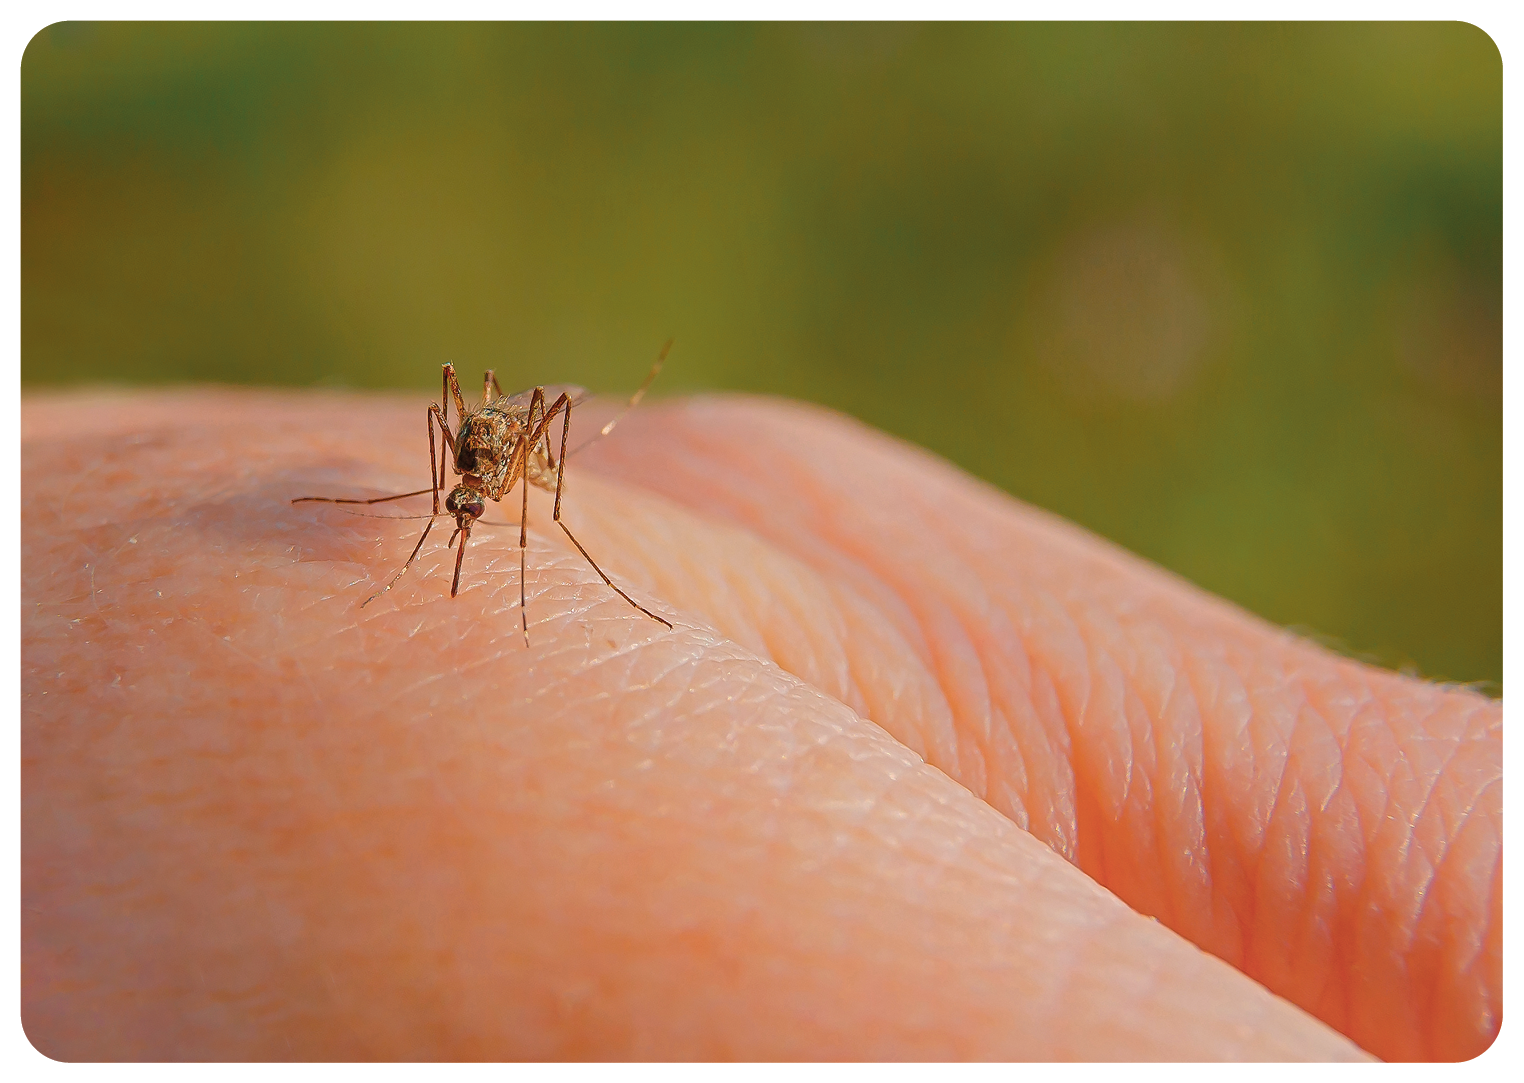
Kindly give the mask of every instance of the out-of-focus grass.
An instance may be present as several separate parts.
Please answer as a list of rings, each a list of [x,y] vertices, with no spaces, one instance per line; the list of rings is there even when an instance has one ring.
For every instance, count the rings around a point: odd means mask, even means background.
[[[23,61],[23,383],[214,381],[434,388],[440,361],[498,369],[507,385],[571,381],[614,392],[632,388],[667,335],[679,340],[659,389],[746,388],[823,401],[932,448],[1020,496],[1063,513],[1280,623],[1310,629],[1388,664],[1457,680],[1501,680],[1501,61],[1489,38],[1466,24],[1263,25],[56,25],[34,38]]]

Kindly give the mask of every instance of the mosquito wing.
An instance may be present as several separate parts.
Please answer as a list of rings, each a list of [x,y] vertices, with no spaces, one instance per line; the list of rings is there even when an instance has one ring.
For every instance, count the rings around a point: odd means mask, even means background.
[[[584,388],[573,385],[552,385],[543,388],[546,407],[549,408],[564,392],[574,408],[589,397],[589,392]],[[490,405],[509,413],[527,413],[534,392],[532,388],[493,401]]]

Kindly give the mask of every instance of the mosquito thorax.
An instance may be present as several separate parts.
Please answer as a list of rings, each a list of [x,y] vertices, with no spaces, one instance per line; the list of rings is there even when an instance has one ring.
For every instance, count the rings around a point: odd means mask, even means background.
[[[458,473],[484,477],[490,476],[512,450],[512,441],[518,434],[512,419],[489,405],[462,420],[455,442],[457,450],[455,463]]]
[[[485,512],[485,502],[480,494],[465,486],[458,486],[447,495],[445,505],[447,512],[458,517],[467,516],[474,520],[480,517]]]
[[[456,469],[463,474],[477,474],[479,469],[477,441],[473,441],[475,418],[468,418],[462,422],[456,440],[457,453],[456,458]]]

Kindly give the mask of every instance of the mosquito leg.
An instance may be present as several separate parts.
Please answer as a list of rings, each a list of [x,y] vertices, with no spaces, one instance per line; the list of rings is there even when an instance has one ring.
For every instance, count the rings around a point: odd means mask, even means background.
[[[442,377],[444,385],[442,396],[447,405],[452,398],[457,411],[458,418],[464,419],[466,411],[458,380],[452,363],[446,363],[443,367]]]
[[[571,454],[576,454],[611,433],[620,420],[637,406],[659,373],[673,344],[674,340],[669,339],[664,345],[646,378],[622,410],[611,420],[602,427],[599,432],[573,449]]]
[[[455,462],[458,454],[456,442],[447,424],[445,411],[436,405],[430,405],[430,413],[435,422],[439,425],[445,446],[449,454],[443,457],[438,464],[437,474],[438,478],[436,491],[441,491],[445,488],[446,466]],[[431,452],[432,450],[432,430],[431,432]],[[431,457],[431,470],[434,465]]]
[[[632,606],[672,630],[673,624],[642,606],[619,587],[603,571],[566,525],[560,518],[564,478],[564,467],[566,456],[566,445],[568,437],[571,407],[568,401],[563,419],[560,464],[557,474],[556,498],[554,508],[553,519],[561,528],[594,570],[606,584]]]
[[[422,533],[418,542],[407,560],[403,565],[384,586],[361,603],[361,609],[376,598],[390,590],[400,578],[418,555],[435,521],[435,517],[431,516]]]
[[[559,464],[561,460],[553,454],[548,434],[546,434],[544,440],[546,460],[548,469],[556,472],[559,486],[560,469]],[[564,393],[557,401],[551,413],[553,417],[554,410],[560,408],[563,403],[569,404],[567,397]]]
[[[612,581],[609,577],[596,563],[587,551],[575,537],[564,522],[558,520],[557,523],[592,567],[609,587],[635,608],[670,629],[674,627],[669,621],[645,608],[632,598]]]
[[[492,495],[492,499],[501,500],[502,495],[511,495],[511,490],[520,478],[524,476],[526,469],[528,446],[527,437],[520,435],[515,442],[513,451],[510,456],[508,469],[503,482],[498,490]]]
[[[568,439],[571,410],[571,404],[567,399],[563,418],[562,435],[559,462],[557,473],[556,497],[554,507],[553,520],[559,523],[564,482],[564,466],[567,456],[566,444]]]
[[[527,488],[523,487],[520,529],[520,539],[519,543],[521,550],[527,547]]]
[[[514,484],[522,484],[525,488],[520,523],[520,564],[521,622],[526,645],[528,647],[526,589],[525,584],[527,537],[527,479],[525,472],[529,447],[528,435],[521,433],[516,440],[511,454],[505,483],[491,495],[494,500],[501,500],[503,495],[510,495]]]
[[[435,417],[434,408],[432,404],[426,416],[430,456],[430,474],[433,491],[432,499],[434,516],[440,514],[439,497],[439,492],[442,485],[442,471],[437,469],[438,465],[436,458],[436,446],[434,434]]]
[[[535,444],[537,433],[543,430],[545,423],[546,402],[543,387],[536,386],[532,393],[526,417],[526,427],[529,433],[531,447]],[[535,417],[538,410],[539,418],[538,424]]]
[[[520,541],[521,571],[520,580],[521,602],[521,617],[525,646],[529,648],[529,639],[527,629],[526,573],[528,481],[527,476],[519,481],[522,492],[522,499],[520,529]]]
[[[526,479],[528,475],[529,457],[534,454],[542,440],[548,421],[545,396],[543,387],[536,386],[533,391],[525,420],[526,433],[524,439],[524,470]],[[544,485],[543,474],[537,474],[536,484]]]
[[[549,416],[546,411],[544,389],[538,386],[533,389],[525,420],[526,433],[521,434],[515,445],[508,472],[506,489],[511,492],[512,485],[517,483],[521,485],[520,562],[521,623],[526,649],[530,646],[527,628],[527,539],[528,467],[529,457],[543,439]],[[563,393],[557,404],[566,398]]]
[[[548,470],[554,471],[558,469],[557,465],[558,461],[552,450],[548,434],[548,427],[558,412],[564,408],[570,409],[571,401],[567,393],[562,393],[547,410],[543,410],[539,425],[530,431],[530,445],[536,447],[543,443]],[[548,483],[543,486],[549,488]]]
[[[521,436],[515,449],[515,463],[511,464],[510,475],[514,465],[522,470],[522,476],[517,479],[521,487],[520,552],[520,565],[521,622],[526,649],[528,648],[526,579],[527,575],[527,546],[528,458],[535,442],[536,434],[544,429],[543,417],[545,406],[543,389],[537,385],[532,394],[526,420],[527,433]],[[537,424],[536,419],[537,413],[542,416]]]

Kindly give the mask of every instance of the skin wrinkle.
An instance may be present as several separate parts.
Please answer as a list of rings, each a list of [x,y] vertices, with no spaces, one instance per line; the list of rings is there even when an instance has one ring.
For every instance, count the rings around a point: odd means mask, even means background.
[[[1344,745],[1346,772],[1354,796],[1359,835],[1367,863],[1370,858],[1377,832],[1387,813],[1388,772],[1383,760],[1381,745],[1388,743],[1391,738],[1373,698],[1371,705],[1351,718]],[[1373,801],[1366,796],[1373,793],[1379,796]]]
[[[924,638],[931,644],[931,675],[947,696],[955,718],[961,782],[977,795],[985,798],[989,791],[991,708],[988,681],[978,658],[978,653],[963,624],[949,608],[941,605],[918,607],[911,605]]]
[[[1317,711],[1311,698],[1299,717],[1290,739],[1286,770],[1297,777],[1302,805],[1298,822],[1298,834],[1290,839],[1289,845],[1302,847],[1303,895],[1298,916],[1298,901],[1288,898],[1284,904],[1297,920],[1298,946],[1308,959],[1328,960],[1335,947],[1332,931],[1337,914],[1338,897],[1332,889],[1332,869],[1339,866],[1328,864],[1334,845],[1328,841],[1328,811],[1342,784],[1340,741],[1328,711]],[[1326,998],[1329,981],[1336,980],[1336,973],[1325,966],[1304,967],[1300,976],[1288,966],[1285,980],[1288,987],[1298,989],[1297,998],[1305,1003],[1320,1003]],[[1344,868],[1355,854],[1347,854],[1342,864]],[[1321,872],[1326,863],[1331,872]]]
[[[812,612],[807,616],[802,612],[805,598],[817,598],[824,594],[823,586],[810,570],[790,563],[775,574],[783,597],[789,600],[785,606],[776,602],[777,594],[763,591],[760,578],[744,579],[739,594],[741,609],[762,613],[757,623],[762,655],[846,703],[861,715],[866,714],[866,702],[860,691],[851,684],[845,660],[846,652],[833,621],[834,613],[820,617]]]
[[[1103,803],[1108,825],[1118,824],[1134,795],[1136,758],[1131,720],[1127,711],[1125,680],[1115,659],[1098,641],[1102,632],[1086,638],[1087,667],[1093,678],[1085,712],[1078,720],[1079,739],[1074,742],[1081,761],[1089,766],[1089,771],[1076,777],[1082,782],[1088,779]],[[1098,685],[1102,695],[1094,694]],[[1086,613],[1087,621],[1094,615]]]
[[[1486,929],[1490,932],[1502,930],[1502,874],[1498,852],[1501,848],[1499,826],[1495,823],[1488,841],[1493,856],[1489,863],[1488,885],[1486,890],[1487,908]],[[1485,990],[1482,999],[1482,1014],[1485,1025],[1494,1030],[1498,1026],[1501,1015],[1501,993],[1478,981],[1473,987]],[[1501,935],[1498,931],[1495,936],[1487,937],[1483,950],[1492,962],[1491,970],[1495,971],[1501,968]],[[1465,1018],[1454,1021],[1460,1024],[1456,1029],[1464,1033]],[[1456,1055],[1465,1056],[1465,1049],[1458,1049]],[[1452,1049],[1459,1043],[1450,1042]],[[1458,1001],[1462,999],[1458,996],[1452,999]]]
[[[1263,832],[1264,841],[1254,862],[1255,892],[1262,901],[1258,909],[1274,920],[1259,927],[1249,942],[1251,964],[1283,982],[1288,981],[1285,942],[1296,914],[1285,907],[1288,900],[1302,891],[1306,881],[1306,849],[1309,827],[1306,821],[1306,797],[1299,774],[1292,769],[1297,757],[1298,735],[1306,728],[1308,715],[1317,713],[1305,697],[1292,711],[1289,732],[1275,732],[1279,765]]]
[[[875,621],[871,607],[851,585],[831,583],[831,591],[844,615],[845,636],[860,646],[859,650],[846,649],[856,684],[861,688],[886,687],[887,691],[867,713],[924,758],[942,766],[956,777],[959,767],[955,721],[943,690],[893,624]],[[883,658],[870,669],[866,659]]]
[[[932,646],[922,633],[922,626],[906,600],[849,553],[844,553],[821,537],[814,528],[832,510],[829,504],[822,506],[813,500],[815,478],[795,473],[792,485],[786,486],[796,498],[802,492],[813,511],[787,533],[788,549],[800,549],[807,562],[829,568],[831,577],[845,576],[857,586],[870,588],[872,602],[914,647],[927,669],[933,669]],[[681,455],[682,467],[691,484],[699,483],[711,491],[722,491],[733,506],[743,511],[738,518],[754,528],[771,521],[768,507],[729,484],[736,470],[718,464],[738,460],[745,474],[776,476],[778,461],[744,442],[739,446],[706,439],[697,429],[670,434],[674,450]],[[776,530],[766,530],[762,535],[778,541]]]
[[[1029,615],[1022,640],[1038,672],[1048,676],[1061,733],[1062,771],[1056,784],[1067,788],[1074,821],[1067,833],[1073,841],[1071,859],[1088,871],[1091,866],[1082,855],[1091,852],[1100,835],[1096,817],[1082,814],[1082,810],[1095,801],[1094,794],[1080,784],[1080,759],[1083,745],[1077,721],[1085,718],[1090,710],[1095,677],[1086,661],[1088,646],[1076,619],[1053,592],[1039,588],[1030,592]]]
[[[1405,948],[1411,949],[1421,927],[1424,902],[1433,883],[1447,848],[1448,839],[1444,824],[1436,824],[1438,838],[1427,841],[1421,828],[1427,821],[1425,815],[1433,798],[1444,787],[1446,775],[1460,750],[1458,743],[1453,743],[1429,785],[1417,810],[1407,819],[1411,842],[1407,849],[1408,864],[1420,857],[1427,870],[1418,872],[1415,878],[1424,882],[1414,893],[1416,904],[1412,923]]]
[[[1196,860],[1200,863],[1203,880],[1201,899],[1206,910],[1197,942],[1203,947],[1236,966],[1241,965],[1245,950],[1243,928],[1238,919],[1240,908],[1234,904],[1234,883],[1239,879],[1241,867],[1240,855],[1234,847],[1209,845],[1209,839],[1231,835],[1224,828],[1226,801],[1218,797],[1214,783],[1219,774],[1212,766],[1219,760],[1211,742],[1212,727],[1202,726],[1200,738],[1200,773],[1198,792],[1201,805],[1201,842]],[[1195,668],[1186,661],[1184,665],[1187,680],[1196,688]],[[1204,706],[1203,714],[1211,713],[1212,707],[1196,692],[1196,702]]]
[[[1047,830],[1038,834],[1067,859],[1078,866],[1078,814],[1072,766],[1072,750],[1069,744],[1067,728],[1058,730],[1063,743],[1054,750],[1057,765],[1050,775],[1052,796],[1049,808],[1052,820],[1044,821]],[[1034,665],[1032,669],[1032,703],[1039,716],[1062,724],[1064,720],[1056,689],[1051,676],[1046,669]],[[1021,641],[1029,658],[1034,654],[1031,642],[1024,637]],[[1044,729],[1053,731],[1053,721],[1047,721]]]
[[[1411,913],[1415,903],[1401,903],[1405,896],[1400,886],[1395,892],[1392,870],[1402,877],[1402,854],[1413,842],[1410,819],[1402,815],[1402,830],[1396,836],[1387,828],[1397,820],[1391,816],[1394,801],[1402,801],[1416,768],[1399,746],[1392,746],[1385,771],[1378,765],[1378,774],[1384,774],[1386,800],[1381,802],[1382,812],[1367,832],[1370,861],[1388,868],[1388,874],[1370,883],[1369,905],[1385,915],[1393,915],[1393,926],[1400,940],[1411,942]],[[1410,1005],[1417,1005],[1413,980],[1396,951],[1378,942],[1371,943],[1362,923],[1356,926],[1355,943],[1360,946],[1355,958],[1370,958],[1375,951],[1373,975],[1383,975],[1389,989],[1410,989]],[[1422,1044],[1418,1038],[1423,1026],[1410,1006],[1404,1038],[1404,1056],[1418,1056]],[[1386,729],[1378,724],[1361,732],[1387,743]],[[1362,1012],[1358,1001],[1352,1001],[1352,1009],[1358,1017]],[[1394,853],[1396,858],[1386,859],[1387,853]]]
[[[1032,830],[1032,821],[1039,823],[1038,835],[1060,852],[1072,849],[1069,839],[1070,806],[1057,792],[1062,788],[1072,789],[1072,774],[1066,771],[1045,770],[1039,765],[1066,762],[1067,741],[1062,749],[1055,748],[1052,731],[1038,710],[1032,660],[1022,633],[1010,616],[1009,599],[1001,599],[1006,604],[994,604],[992,592],[989,614],[991,638],[1008,645],[1005,658],[991,651],[984,651],[984,669],[995,676],[995,699],[1001,706],[1001,717],[995,733],[1006,753],[1001,759],[1000,785],[1008,792],[1002,801],[1006,808],[1022,812],[1022,826]]]
[[[1076,795],[1074,828],[1075,852],[1080,867],[1098,878],[1109,871],[1105,846],[1107,820],[1100,805],[1100,791],[1093,785],[1085,785],[1083,773],[1087,763],[1084,720],[1090,717],[1095,699],[1096,674],[1089,662],[1090,646],[1080,627],[1078,620],[1057,596],[1043,590],[1038,597],[1046,603],[1039,619],[1048,636],[1034,643],[1034,654],[1047,669],[1056,670],[1055,683],[1071,751],[1070,770]],[[1060,656],[1060,644],[1069,648]]]
[[[1248,740],[1243,747],[1247,753],[1245,791],[1254,799],[1249,804],[1227,806],[1226,816],[1237,825],[1234,834],[1240,841],[1236,850],[1242,882],[1237,893],[1242,934],[1240,963],[1248,970],[1259,963],[1260,931],[1264,925],[1265,901],[1260,890],[1264,858],[1275,841],[1271,832],[1274,810],[1285,775],[1284,767],[1287,753],[1278,728],[1269,724],[1259,705],[1264,691],[1251,679],[1244,682],[1244,696],[1249,708]],[[1266,764],[1273,759],[1274,770],[1266,770]],[[1255,733],[1265,734],[1257,739]]]
[[[1410,869],[1409,852],[1414,841],[1408,818],[1398,811],[1416,780],[1416,766],[1398,748],[1388,764],[1383,809],[1372,843],[1373,857],[1386,857],[1386,871],[1376,885],[1377,895],[1373,901],[1386,913],[1395,904],[1394,922],[1398,941],[1404,950],[1411,944],[1411,926],[1414,904],[1403,901],[1401,891],[1392,889],[1407,878],[1404,874]],[[1404,982],[1406,975],[1402,972],[1403,962],[1395,951],[1386,962],[1391,981]]]
[[[991,760],[995,709],[991,672],[970,628],[976,623],[958,605],[941,602],[917,605],[917,599],[904,590],[902,584],[891,581],[891,586],[914,612],[932,650],[934,676],[942,687],[953,691],[950,697],[959,725],[960,738],[971,745],[981,767]],[[989,778],[982,770],[977,780],[967,780],[976,793],[986,796]],[[950,584],[949,596],[964,602],[960,589],[965,583]]]
[[[1211,863],[1212,847],[1208,845],[1207,805],[1205,791],[1204,740],[1205,718],[1182,652],[1175,645],[1165,644],[1160,649],[1164,668],[1171,676],[1168,694],[1159,710],[1161,718],[1176,720],[1172,730],[1176,746],[1182,748],[1182,781],[1183,859],[1181,898],[1177,904],[1180,913],[1203,913],[1207,915],[1204,939],[1209,943],[1216,939],[1215,905]]]
[[[1155,916],[1166,916],[1176,924],[1186,909],[1183,904],[1186,878],[1181,876],[1174,837],[1189,795],[1182,787],[1179,769],[1186,758],[1160,754],[1159,750],[1181,749],[1167,707],[1175,682],[1145,634],[1131,638],[1121,622],[1112,631],[1116,642],[1134,644],[1121,671],[1134,675],[1126,684],[1129,701],[1138,705],[1137,716],[1143,720],[1137,728],[1138,745],[1145,748],[1152,763],[1140,773],[1145,780],[1158,776],[1152,795],[1132,803],[1141,804],[1152,832],[1152,844],[1156,864],[1176,872],[1161,879],[1162,895],[1154,910]],[[1152,687],[1153,677],[1164,675],[1166,687],[1162,696]],[[1151,729],[1148,723],[1150,717],[1158,723]]]
[[[992,768],[986,780],[982,796],[1024,828],[1029,828],[1033,819],[1031,808],[1021,796],[1031,790],[1027,767],[1028,758],[1023,748],[1023,736],[1032,731],[1033,712],[1025,690],[1031,683],[1013,671],[1021,669],[1024,660],[1019,650],[1007,652],[987,649],[992,637],[1002,643],[1018,643],[1014,627],[988,594],[981,592],[973,602],[978,607],[977,622],[965,614],[960,615],[961,622],[974,629],[968,636],[985,684],[989,713],[989,731],[984,735],[986,756]]]
[[[1485,905],[1493,905],[1499,896],[1500,867],[1495,859],[1497,831],[1493,830],[1487,836],[1487,848],[1490,859],[1486,861],[1487,871],[1487,887],[1482,897],[1490,901]],[[1467,937],[1468,950],[1458,971],[1469,974],[1488,950],[1485,935],[1480,929],[1476,935]],[[1499,777],[1486,783],[1485,790],[1500,789],[1503,780]],[[1457,838],[1472,821],[1469,809],[1465,820],[1457,831]]]
[[[850,585],[835,584],[830,593],[840,601],[823,622],[812,609],[809,619],[800,618],[788,624],[787,631],[771,631],[780,610],[771,602],[764,606],[752,605],[750,611],[765,613],[770,610],[775,616],[752,622],[768,639],[748,645],[809,679],[818,678],[819,666],[813,659],[827,652],[834,652],[844,688],[825,687],[867,717],[872,717],[920,752],[925,751],[928,721],[906,726],[903,719],[914,719],[925,712],[899,710],[894,696],[869,701],[861,689],[870,683],[853,674],[862,651],[846,651],[843,634],[827,640],[824,649],[820,644],[820,627],[825,623],[844,628],[849,614],[864,605]],[[791,577],[819,588],[824,586],[818,572],[769,550],[757,550],[752,564],[780,568],[777,573],[751,574],[746,578],[747,588],[742,597],[753,598],[762,579],[780,579],[785,595],[797,594],[802,598],[808,591],[791,587],[786,580]],[[703,592],[695,585],[713,574],[703,561],[693,560],[691,545],[684,553],[684,561],[692,570],[691,578],[664,574],[664,594],[677,600],[686,597],[699,597]],[[749,548],[757,546],[752,536],[714,524],[694,521],[691,527],[724,532],[726,542],[733,548],[737,538],[745,540]],[[950,722],[938,725],[937,716],[945,717],[945,709],[940,711],[932,704],[929,724],[950,736],[955,732]],[[869,634],[875,639],[884,634],[879,628],[869,628]],[[682,519],[688,515],[674,506],[669,511]],[[894,667],[895,682],[903,681],[900,674],[904,667]],[[944,739],[933,734],[930,740],[941,745]],[[590,506],[599,507],[601,502],[594,500]],[[790,665],[791,658],[801,660]],[[748,637],[738,636],[745,643]]]
[[[1150,718],[1138,692],[1136,680],[1119,667],[1126,718],[1135,735],[1133,746],[1135,757],[1129,776],[1134,785],[1127,801],[1131,811],[1123,830],[1130,828],[1137,844],[1128,850],[1129,871],[1152,898],[1143,904],[1150,915],[1166,921],[1179,919],[1171,904],[1172,885],[1168,874],[1173,863],[1166,844],[1167,806],[1170,796],[1169,781],[1164,775],[1165,763],[1149,729]]]
[[[1308,896],[1304,905],[1306,937],[1314,945],[1305,952],[1305,958],[1313,960],[1313,965],[1304,967],[1301,998],[1305,1003],[1322,1004],[1329,1002],[1330,991],[1341,972],[1340,897],[1337,880],[1341,869],[1347,869],[1358,857],[1357,850],[1341,843],[1349,817],[1342,815],[1342,803],[1336,800],[1344,792],[1341,754],[1337,747],[1337,736],[1330,731],[1327,738],[1334,747],[1334,754],[1321,756],[1322,761],[1332,766],[1325,776],[1326,787],[1310,817],[1308,848],[1311,855]],[[1314,732],[1309,739],[1317,739]]]
[[[967,733],[957,722],[961,716],[957,695],[944,680],[949,650],[938,650],[932,637],[928,637],[928,626],[962,637],[963,630],[955,618],[948,618],[942,611],[932,615],[917,611],[886,582],[856,562],[852,562],[853,580],[866,576],[878,582],[879,590],[893,597],[897,609],[903,612],[914,631],[913,637],[905,638],[898,623],[890,623],[890,630],[899,642],[916,651],[928,680],[945,706],[945,724],[939,725],[936,734],[943,739],[924,742],[931,748],[946,748],[945,754],[939,757],[940,766],[956,773],[957,778],[976,792],[983,790],[983,735]],[[849,589],[858,594],[859,582],[850,582]]]
[[[1419,1017],[1433,1019],[1437,1000],[1440,994],[1438,977],[1443,961],[1442,954],[1448,946],[1466,961],[1456,968],[1463,974],[1481,953],[1483,937],[1479,928],[1464,939],[1471,942],[1467,945],[1458,945],[1453,927],[1444,922],[1443,916],[1434,914],[1433,906],[1440,896],[1437,887],[1461,842],[1462,835],[1479,805],[1478,800],[1462,801],[1459,822],[1445,825],[1438,841],[1439,853],[1430,859],[1431,872],[1421,896],[1414,924],[1415,941],[1430,925],[1438,924],[1441,928],[1426,935],[1426,950],[1419,955],[1420,964],[1431,981],[1414,983]],[[1459,769],[1462,748],[1459,743],[1441,771],[1446,778]],[[1501,781],[1499,774],[1481,786],[1479,796],[1495,783]],[[1443,1030],[1437,1028],[1430,1041],[1437,1043],[1443,1039]],[[1452,780],[1449,784],[1459,792]]]
[[[863,702],[860,712],[884,725],[919,752],[925,749],[928,737],[934,746],[945,744],[956,732],[949,719],[944,723],[937,720],[946,717],[946,708],[931,704],[929,721],[920,711],[903,712],[895,709],[897,701],[892,697],[875,700],[878,706]],[[864,604],[852,584],[833,584],[832,594],[841,600],[837,620],[846,621],[846,615],[862,609]],[[819,573],[805,565],[790,562],[783,565],[787,574],[804,578],[815,584],[822,584]],[[859,677],[848,684],[847,693],[838,697],[857,708],[854,699],[865,698],[856,689],[867,683]],[[774,649],[764,652],[782,663],[798,653],[798,647],[790,643],[788,650]],[[895,667],[896,680],[903,680],[900,674],[908,668],[919,670],[919,664],[911,657],[908,666]],[[886,634],[894,636],[892,625],[885,634],[880,626],[866,629],[875,640]],[[694,593],[691,584],[681,581],[676,588],[678,597]],[[809,621],[802,632],[791,627],[786,635],[797,639],[801,635],[812,635]],[[765,566],[778,563],[781,557],[768,553],[758,554]],[[847,659],[864,652],[847,652],[844,646],[834,646]],[[931,687],[941,699],[940,686],[933,681]],[[694,523],[695,528],[714,529],[706,523]],[[896,637],[899,651],[909,647]],[[811,676],[808,668],[801,676]],[[906,724],[919,717],[919,723]],[[855,661],[843,664],[853,666]],[[665,577],[669,583],[673,577]]]
[[[1346,976],[1354,971],[1358,958],[1356,949],[1358,912],[1364,898],[1367,873],[1362,837],[1358,829],[1358,805],[1353,793],[1346,790],[1345,811],[1339,820],[1342,829],[1337,837],[1346,853],[1337,863],[1338,879],[1343,888],[1329,903],[1330,918],[1334,924],[1333,953],[1325,963],[1318,1004],[1339,1027],[1347,1027],[1355,1009],[1355,987]]]
[[[1482,800],[1491,791],[1502,787],[1501,771],[1497,770],[1495,774],[1481,785],[1478,791],[1477,799],[1467,803],[1459,820],[1450,835],[1450,843],[1441,861],[1441,865],[1446,865],[1456,859],[1456,853],[1461,849],[1460,845],[1462,837],[1475,818],[1477,813],[1482,807]],[[1482,949],[1483,938],[1479,929],[1466,938],[1472,945],[1472,952],[1460,969],[1465,969],[1472,965],[1475,957]],[[1489,881],[1495,874],[1495,870],[1489,873]],[[1486,818],[1492,819],[1490,812]],[[1436,880],[1443,879],[1437,875]]]
[[[861,599],[836,585],[818,580],[817,585],[829,602],[834,648],[839,657],[838,679],[843,693],[840,697],[863,716],[883,718],[898,711],[910,693],[906,686],[915,678],[899,665],[887,671],[868,667],[868,659],[851,647],[854,637],[850,611],[861,606]],[[929,736],[917,726],[900,737],[924,758]],[[886,709],[874,710],[868,691],[874,688],[881,688]],[[901,655],[908,653],[902,641],[892,647],[886,645],[883,653]],[[909,712],[914,716],[926,712]]]
[[[943,764],[957,772],[956,778],[988,801],[993,793],[989,766],[995,754],[993,731],[995,710],[991,674],[985,659],[968,631],[970,617],[945,603],[919,598],[894,577],[887,577],[884,569],[876,569],[876,575],[910,611],[922,633],[920,639],[928,643],[933,676],[948,698],[955,718],[959,720],[956,765]],[[859,523],[844,530],[831,501],[816,499],[815,504],[820,523],[826,528],[826,542],[861,563],[861,555],[854,551],[853,539],[858,532],[874,536],[891,537],[904,522],[901,518],[879,524]],[[960,601],[970,594],[987,606],[983,583],[970,583],[963,590],[953,589],[947,593]]]

